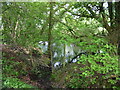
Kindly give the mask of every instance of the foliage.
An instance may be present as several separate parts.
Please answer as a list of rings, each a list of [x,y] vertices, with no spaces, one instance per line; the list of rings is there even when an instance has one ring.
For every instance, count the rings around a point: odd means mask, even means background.
[[[7,77],[3,78],[3,88],[36,88],[32,86],[25,83],[21,81],[17,78],[10,77]]]
[[[25,75],[28,73],[23,69],[24,68],[20,66],[21,63],[20,62],[16,62],[8,60],[7,61],[4,57],[2,61],[1,59],[2,63],[3,68],[2,66],[3,69],[2,71],[3,73],[2,77],[3,83],[3,87],[1,88],[34,88],[34,87],[25,83],[19,80],[21,79],[18,79],[18,76]],[[12,60],[14,57],[11,57]]]
[[[40,30],[38,29],[42,29],[40,27],[41,27],[40,25],[44,24],[43,23],[43,20],[46,18],[44,14],[46,14],[46,8],[42,8],[42,7],[46,7],[47,4],[45,3],[15,3],[9,2],[11,3],[3,3],[3,11],[6,10],[4,13],[2,21],[3,23],[4,28],[3,33],[4,39],[4,43],[8,44],[12,43],[21,45],[22,46],[37,46],[35,45],[39,42]],[[33,13],[37,13],[35,14],[33,16]],[[10,9],[7,9],[8,8]],[[39,27],[38,26],[39,24]]]
[[[23,74],[24,76],[27,72],[26,73],[25,68],[24,64],[22,64],[19,62],[12,61],[4,59],[2,61],[3,68],[3,72],[6,77],[7,75],[10,76],[12,75],[16,77]],[[12,56],[12,58],[13,58],[13,57]],[[22,65],[24,66],[21,66]],[[12,72],[11,73],[11,71],[12,71]]]
[[[83,72],[79,74],[79,73],[72,74],[70,81],[68,82],[68,86],[72,88],[84,88],[84,87],[88,88],[92,87],[90,88],[96,88],[94,87],[101,88],[111,88],[119,81],[118,76],[118,56],[114,55],[114,57],[112,53],[112,57],[110,53],[116,49],[111,45],[105,44],[100,43],[103,42],[103,39],[99,39],[95,40],[93,39],[94,44],[92,45],[87,45],[85,46],[84,44],[84,48],[86,47],[88,51],[91,50],[91,52],[98,52],[96,51],[101,50],[104,52],[100,53],[96,53],[95,55],[91,55],[90,53],[86,56],[87,55],[82,55],[77,63],[80,64],[84,65],[85,66],[81,68],[79,67],[75,67],[81,71]],[[114,80],[110,77],[112,77],[113,74],[117,79]],[[95,47],[99,45],[100,45],[100,47]],[[82,45],[83,47],[83,42]],[[95,44],[97,45],[94,45]]]
[[[57,86],[75,88],[84,88],[82,87],[91,88],[109,88],[107,87],[113,88],[117,88],[117,82],[119,81],[118,74],[118,62],[117,49],[118,39],[120,28],[120,12],[117,11],[120,9],[120,3],[109,2],[70,2],[72,3],[64,2],[59,3],[57,2],[50,3],[36,2],[32,2],[28,3],[22,2],[21,3],[15,2],[2,2],[2,32],[3,44],[21,46],[26,48],[30,48],[31,52],[30,58],[31,58],[28,62],[35,64],[34,66],[40,65],[42,63],[45,67],[44,68],[34,67],[31,71],[33,75],[36,75],[41,78],[48,79],[47,76],[50,76],[48,70],[48,64],[56,62],[61,62],[66,63],[66,66],[60,70],[56,72],[51,76],[54,80],[52,81],[58,81]],[[31,87],[18,80],[17,77],[20,75],[27,75],[26,69],[27,65],[22,62],[18,62],[10,61],[16,57],[12,57],[8,61],[5,57],[2,61],[3,67],[3,81],[4,87],[22,88],[23,87]],[[64,45],[71,45],[71,44],[77,47],[76,50],[80,49],[87,54],[85,55],[81,55],[79,59],[77,60],[78,62],[70,64],[65,62],[65,49]],[[38,41],[45,41],[49,42],[48,45],[48,52],[44,54],[33,49],[30,47],[38,47]],[[51,53],[53,50],[59,54],[55,59],[56,60],[51,60]],[[21,60],[26,60],[26,57],[21,57]],[[112,76],[115,76],[116,80],[111,79]],[[49,45],[53,43],[54,45],[56,42],[56,46]],[[64,56],[60,57],[62,53]],[[104,6],[105,3],[108,6]],[[16,52],[18,50],[12,50]],[[50,55],[44,55],[48,53]],[[39,57],[36,59],[33,57]],[[9,51],[7,54],[9,55]],[[39,61],[40,59],[41,63]],[[51,4],[51,9],[50,7]]]

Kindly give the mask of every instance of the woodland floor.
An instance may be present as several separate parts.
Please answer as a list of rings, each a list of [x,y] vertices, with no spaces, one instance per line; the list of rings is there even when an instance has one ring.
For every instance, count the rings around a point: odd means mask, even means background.
[[[40,71],[46,72],[44,73],[49,72],[48,74],[45,74],[45,76],[40,78],[35,74],[31,72],[32,68],[31,66],[27,65],[26,66],[26,67],[21,68],[21,70],[26,70],[27,72],[28,73],[24,75],[20,75],[16,78],[20,78],[19,79],[27,84],[34,86],[38,88],[51,88],[50,74],[51,76],[50,68],[47,67],[42,65],[38,68],[42,70]],[[29,53],[27,56],[24,52],[21,56],[16,54],[20,53],[25,51],[23,49],[19,49],[22,47],[10,47],[1,45],[0,51],[1,49],[2,51],[2,53],[6,54],[2,56],[8,59],[6,60],[11,60],[17,62],[21,62],[19,63],[24,64],[25,63],[23,59],[23,57],[27,59],[28,57],[29,59]],[[20,69],[18,68],[17,65],[15,69],[18,70]],[[11,59],[11,57],[14,57],[14,59]],[[10,76],[12,76],[11,74]]]
[[[17,76],[11,75],[9,75],[9,73],[4,73],[3,71],[3,75],[8,74],[8,75],[6,76],[12,77],[16,77],[27,84],[31,85],[39,89],[40,88],[53,88],[53,86],[58,88],[64,88],[65,86],[63,85],[65,78],[68,73],[80,73],[80,71],[75,69],[75,70],[71,67],[77,66],[77,64],[73,63],[70,64],[66,66],[66,68],[61,69],[62,71],[62,73],[56,72],[55,71],[56,75],[55,79],[60,79],[60,81],[58,82],[52,82],[51,77],[52,73],[51,68],[50,68],[42,61],[46,61],[47,60],[47,56],[43,54],[39,55],[37,54],[39,53],[34,53],[39,51],[40,50],[34,49],[35,52],[28,51],[27,48],[23,48],[19,46],[13,46],[15,47],[11,46],[13,47],[6,45],[1,45],[0,48],[1,51],[2,49],[3,57],[3,58],[7,58],[5,59],[9,61],[19,62],[21,64],[15,66],[14,70],[19,71],[28,72],[24,74],[22,74],[22,73]],[[37,67],[37,71],[41,71],[40,72],[36,74],[35,71],[31,65],[31,63],[29,63],[33,58],[34,60],[32,61],[37,61],[37,60],[39,61],[39,65]],[[85,67],[82,65],[78,64],[79,67]],[[96,74],[101,77],[104,75],[102,75]],[[119,83],[118,81],[117,86],[119,86],[120,82]],[[31,52],[32,54],[29,54]],[[9,62],[8,65],[10,65]],[[31,55],[32,55],[32,59],[31,56]],[[10,58],[13,57],[15,58]],[[4,68],[4,65],[3,66]],[[39,76],[40,75],[42,76]]]

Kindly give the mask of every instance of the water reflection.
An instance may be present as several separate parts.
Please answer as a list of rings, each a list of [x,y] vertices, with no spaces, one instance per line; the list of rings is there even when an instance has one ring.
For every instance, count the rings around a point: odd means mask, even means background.
[[[59,67],[61,64],[61,62],[56,62],[54,65],[55,68]]]
[[[48,42],[46,41],[40,41],[38,45],[41,49],[43,53],[47,52],[48,46]]]
[[[63,64],[63,63],[67,63],[71,61],[72,60],[73,63],[77,61],[79,58],[79,56],[75,57],[77,58],[72,59],[74,57],[79,53],[81,52],[81,49],[73,44],[67,45],[54,43],[52,45],[52,58],[53,56],[52,60],[53,58],[52,62],[54,67],[57,67]],[[45,52],[46,54],[48,47],[48,42],[46,41],[41,41],[39,42],[39,46],[44,54]]]

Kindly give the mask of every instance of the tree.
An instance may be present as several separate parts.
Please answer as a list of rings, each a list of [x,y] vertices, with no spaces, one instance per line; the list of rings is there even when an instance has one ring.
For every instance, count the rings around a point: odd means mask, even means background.
[[[53,2],[50,2],[50,7],[49,20],[49,24],[48,37],[48,54],[50,61],[50,68],[52,66],[51,64],[52,60],[51,62],[52,58],[52,47],[51,49],[52,41],[51,43],[52,39],[52,33],[53,21],[52,23],[53,17]]]
[[[120,20],[119,17],[120,13],[118,12],[120,7],[120,2],[110,2],[108,3],[108,7],[106,8],[104,7],[104,3],[102,2],[98,2],[100,3],[95,2],[85,3],[81,2],[79,3],[75,3],[74,7],[78,10],[78,12],[74,12],[69,10],[70,13],[75,16],[79,16],[80,18],[82,17],[93,18],[95,19],[102,24],[104,28],[108,31],[108,38],[110,42],[111,43],[115,45],[117,45],[118,41],[118,36],[119,36],[118,34],[120,30],[119,29],[120,22],[118,21]],[[110,21],[109,20],[110,18]],[[110,26],[109,24],[110,23]]]

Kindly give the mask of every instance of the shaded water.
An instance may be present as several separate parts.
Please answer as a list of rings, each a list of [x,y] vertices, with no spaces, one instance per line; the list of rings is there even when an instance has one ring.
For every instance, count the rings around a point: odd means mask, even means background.
[[[79,53],[83,51],[80,49],[80,48],[73,44],[68,45],[53,43],[52,45],[52,63],[54,67],[56,67],[68,62],[72,60],[73,61],[71,62],[74,62],[72,63],[76,62],[79,57],[79,56],[74,59],[73,60],[71,59],[74,57]],[[46,41],[40,41],[38,46],[40,47],[43,53],[46,53],[48,49],[48,42]]]

